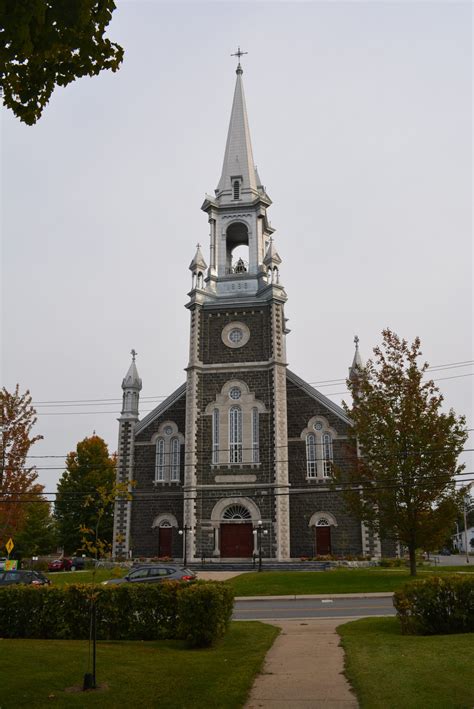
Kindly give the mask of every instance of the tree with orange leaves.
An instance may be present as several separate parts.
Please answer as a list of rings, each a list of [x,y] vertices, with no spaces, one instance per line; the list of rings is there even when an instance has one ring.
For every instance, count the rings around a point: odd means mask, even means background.
[[[37,420],[29,390],[21,395],[18,383],[12,394],[5,387],[0,391],[1,409],[2,409],[0,439],[0,545],[3,546],[9,537],[20,531],[24,523],[26,504],[29,492],[34,498],[43,490],[42,486],[36,483],[38,475],[34,466],[27,465],[28,454],[32,445],[44,437],[40,435],[32,436],[32,430]]]

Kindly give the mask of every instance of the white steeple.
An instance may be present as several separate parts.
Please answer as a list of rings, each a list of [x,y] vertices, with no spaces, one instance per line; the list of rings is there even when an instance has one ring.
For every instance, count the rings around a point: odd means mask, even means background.
[[[360,372],[364,369],[364,365],[359,350],[359,337],[355,334],[354,340],[355,346],[355,350],[353,360],[351,365],[349,368],[349,380],[353,381],[357,376],[358,372]]]
[[[121,419],[138,419],[139,392],[142,390],[142,381],[139,377],[135,362],[136,352],[133,348],[131,351],[132,357],[132,361],[128,370],[122,382],[123,396],[123,401],[121,415]]]
[[[239,62],[236,72],[237,76],[223,164],[222,173],[216,191],[216,195],[220,202],[232,202],[235,194],[240,194],[242,199],[252,200],[258,193],[257,177],[254,162],[242,78],[243,71]]]
[[[274,297],[266,290],[270,287],[274,296],[287,300],[279,281],[278,266],[281,260],[269,240],[274,230],[267,219],[267,208],[272,204],[261,181],[254,163],[242,78],[243,71],[239,61],[230,121],[221,176],[214,197],[207,195],[201,209],[208,214],[210,226],[210,263],[206,280],[206,287],[199,293],[193,292],[195,297],[202,300],[221,298],[236,300],[248,299],[262,293],[265,298]],[[265,258],[267,252],[272,262],[267,265]],[[239,48],[236,55],[239,59],[244,53]]]

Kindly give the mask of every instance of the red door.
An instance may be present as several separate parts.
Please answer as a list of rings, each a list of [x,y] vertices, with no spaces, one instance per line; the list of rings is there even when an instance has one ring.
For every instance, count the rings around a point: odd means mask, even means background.
[[[316,532],[316,553],[319,555],[326,555],[331,554],[331,530],[330,526],[315,526]]]
[[[167,556],[172,557],[172,527],[159,527],[159,556],[163,557]]]
[[[220,541],[221,557],[230,558],[245,558],[252,557],[253,551],[253,533],[252,524],[222,524],[220,528]]]

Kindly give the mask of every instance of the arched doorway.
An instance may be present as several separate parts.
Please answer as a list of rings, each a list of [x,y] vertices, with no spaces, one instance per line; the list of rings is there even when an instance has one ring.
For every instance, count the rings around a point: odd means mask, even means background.
[[[312,517],[309,524],[310,527],[314,527],[314,539],[315,555],[328,555],[332,553],[332,549],[331,526],[338,526],[335,517],[329,513],[323,512],[317,512]]]
[[[252,556],[254,547],[252,518],[251,514],[247,508],[240,504],[231,504],[224,512],[222,517],[220,546],[221,556],[227,558],[248,558]]]
[[[168,513],[164,513],[157,516],[153,521],[152,528],[157,530],[158,534],[158,556],[163,557],[172,557],[173,555],[172,549],[173,545],[173,527],[177,528],[178,524],[174,515]]]
[[[161,523],[158,529],[158,556],[163,557],[172,556],[172,526],[168,521],[164,520]]]

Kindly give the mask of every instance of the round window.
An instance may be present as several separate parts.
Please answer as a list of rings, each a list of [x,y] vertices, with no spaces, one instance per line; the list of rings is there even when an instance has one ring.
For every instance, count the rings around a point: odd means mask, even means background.
[[[237,387],[232,387],[229,392],[229,395],[231,399],[236,400],[240,399],[241,395],[241,390]]]
[[[233,343],[239,343],[243,338],[243,333],[241,329],[239,328],[233,328],[230,332],[228,336],[230,341]]]
[[[314,429],[317,431],[321,431],[323,427],[322,424],[323,423],[318,422],[314,424]]]
[[[165,436],[166,435],[171,435],[171,434],[173,430],[171,426],[166,426],[164,429]]]

